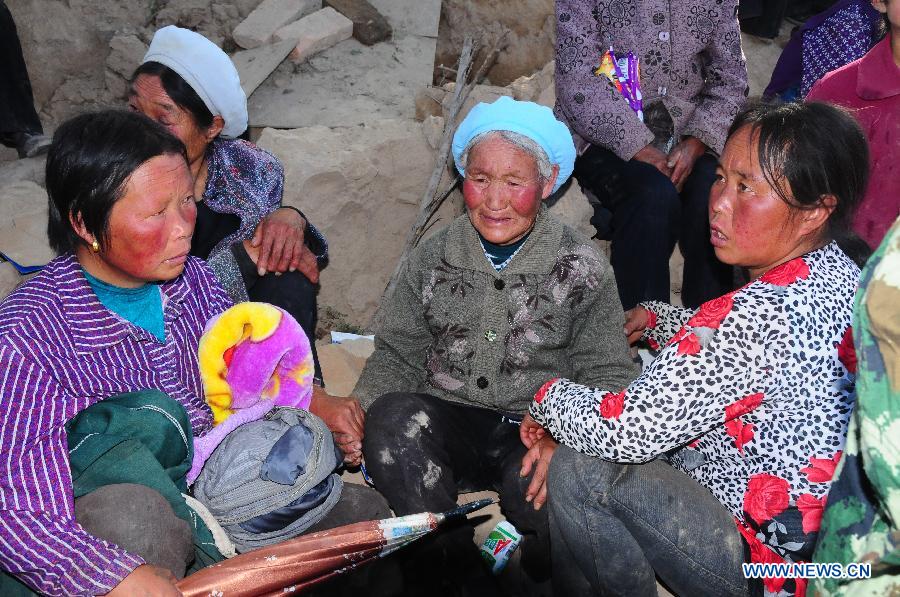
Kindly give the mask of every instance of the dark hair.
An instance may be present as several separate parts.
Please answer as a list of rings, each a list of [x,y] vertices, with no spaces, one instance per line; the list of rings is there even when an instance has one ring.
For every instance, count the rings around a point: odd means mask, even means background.
[[[823,196],[830,195],[835,197],[836,205],[828,220],[827,233],[829,238],[841,242],[853,235],[850,226],[853,215],[865,191],[869,174],[868,145],[865,135],[853,117],[842,109],[822,102],[804,103],[761,104],[750,107],[737,116],[729,131],[729,137],[746,126],[751,127],[751,132],[758,135],[758,159],[765,178],[782,200],[801,211],[818,207]]]
[[[107,110],[78,116],[63,123],[56,131],[46,160],[46,187],[49,199],[48,237],[52,248],[59,253],[73,250],[83,240],[77,235],[70,222],[70,216],[80,218],[88,232],[95,236],[101,247],[106,245],[109,215],[113,206],[124,194],[126,185],[132,173],[148,160],[157,156],[171,154],[178,155],[187,160],[185,147],[181,141],[156,122],[138,113],[120,110]]]
[[[203,130],[207,129],[212,125],[214,116],[206,105],[193,88],[175,71],[161,63],[149,61],[142,64],[135,70],[131,80],[132,85],[139,75],[155,76],[159,77],[164,90],[177,106],[191,114],[197,126]]]

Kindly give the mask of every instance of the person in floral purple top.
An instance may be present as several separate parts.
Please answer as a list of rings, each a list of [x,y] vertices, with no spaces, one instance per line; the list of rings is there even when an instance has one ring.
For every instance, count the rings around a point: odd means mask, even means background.
[[[685,258],[682,301],[691,308],[732,288],[732,270],[717,261],[707,241],[706,205],[716,163],[714,154],[721,153],[728,128],[747,95],[747,76],[736,15],[737,0],[693,0],[684,2],[621,0],[556,0],[557,31],[555,73],[557,97],[556,114],[573,132],[580,155],[574,172],[582,187],[601,202],[593,220],[601,237],[612,240],[611,258],[624,308],[631,308],[641,300],[669,300],[669,258],[677,241]],[[606,77],[593,74],[603,53],[611,48],[618,57],[632,52],[640,61],[640,82],[643,98],[643,119]]]
[[[657,575],[678,595],[747,595],[760,582],[744,579],[742,562],[803,562],[811,558],[834,468],[840,457],[855,396],[850,325],[859,268],[837,245],[865,188],[868,164],[865,138],[851,116],[826,104],[790,104],[751,109],[737,118],[718,166],[709,206],[712,245],[721,261],[747,269],[751,282],[694,310],[651,300],[627,313],[625,328],[631,342],[641,338],[660,350],[643,374],[625,388],[584,386],[562,378],[547,383],[536,395],[520,434],[526,446],[548,433],[562,444],[551,463],[548,482],[554,576],[558,594],[579,595],[589,589],[604,595],[655,596]],[[766,578],[761,586],[768,594],[803,595],[805,580]]]

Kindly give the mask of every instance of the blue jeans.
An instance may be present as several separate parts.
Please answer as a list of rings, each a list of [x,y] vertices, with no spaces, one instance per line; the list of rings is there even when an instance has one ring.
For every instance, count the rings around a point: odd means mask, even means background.
[[[584,455],[561,445],[552,458],[549,474],[549,510],[554,591],[557,596],[595,595],[633,597],[656,597],[656,576],[677,595],[706,596],[744,596],[749,595],[747,581],[743,578],[744,544],[731,515],[709,491],[687,475],[658,460],[641,465],[621,465]]]

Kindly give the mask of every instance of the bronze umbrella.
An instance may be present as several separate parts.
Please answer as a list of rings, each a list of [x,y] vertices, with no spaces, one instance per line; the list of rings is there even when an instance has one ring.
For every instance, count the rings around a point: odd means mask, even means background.
[[[275,545],[244,553],[233,558],[210,566],[179,581],[176,586],[187,597],[252,597],[300,592],[362,564],[384,556],[432,532],[445,522],[461,518],[492,503],[492,499],[483,499],[465,504],[455,509],[442,513],[424,513],[375,521],[361,522],[303,536]]]

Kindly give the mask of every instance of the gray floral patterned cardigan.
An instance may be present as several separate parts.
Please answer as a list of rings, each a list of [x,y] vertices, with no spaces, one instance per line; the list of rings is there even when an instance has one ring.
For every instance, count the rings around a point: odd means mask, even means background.
[[[376,332],[375,351],[368,361],[353,393],[366,409],[378,396],[395,391],[428,393],[450,401],[497,410],[512,415],[524,415],[540,385],[555,377],[572,377],[587,385],[624,387],[639,374],[636,365],[630,360],[623,331],[623,314],[610,264],[589,239],[553,218],[542,207],[529,238],[503,271],[495,271],[485,256],[476,231],[465,214],[416,249],[389,302],[386,320]]]

